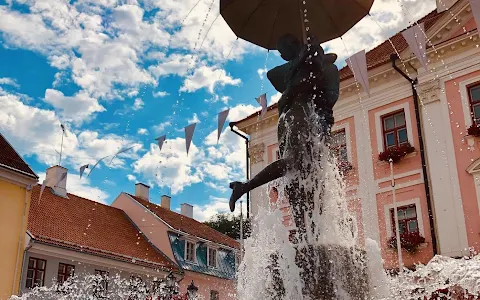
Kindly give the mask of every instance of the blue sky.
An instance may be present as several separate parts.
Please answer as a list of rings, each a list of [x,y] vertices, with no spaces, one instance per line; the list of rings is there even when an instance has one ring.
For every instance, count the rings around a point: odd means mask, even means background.
[[[204,220],[216,213],[227,209],[228,185],[229,181],[245,179],[244,142],[226,128],[218,145],[216,141],[217,114],[227,108],[232,109],[228,121],[239,120],[259,108],[254,98],[266,91],[270,104],[280,97],[263,75],[265,63],[268,69],[282,63],[277,53],[272,52],[267,56],[266,51],[236,38],[218,13],[218,0],[183,0],[147,0],[143,1],[81,0],[67,2],[59,0],[0,0],[0,130],[42,178],[47,167],[58,164],[62,132],[59,124],[64,123],[68,131],[64,140],[62,165],[69,169],[67,191],[108,204],[122,191],[133,193],[136,181],[152,185],[150,196],[157,204],[162,194],[172,194],[172,205],[175,210],[184,202],[193,203],[195,219]],[[377,0],[371,13],[380,26],[367,17],[345,35],[348,50],[339,39],[324,46],[339,55],[339,65],[343,65],[346,56],[362,49],[370,49],[386,38],[433,9],[435,1]],[[88,178],[79,179],[78,170],[81,165],[95,163],[98,159],[130,146],[135,147],[111,162],[108,158],[96,168]],[[183,128],[193,122],[198,122],[190,152],[186,155]],[[154,139],[164,134],[169,139],[160,153]]]

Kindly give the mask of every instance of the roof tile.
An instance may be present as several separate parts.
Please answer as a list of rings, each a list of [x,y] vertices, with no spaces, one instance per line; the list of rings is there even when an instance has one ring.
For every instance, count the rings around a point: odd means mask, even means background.
[[[0,164],[7,166],[18,171],[20,171],[33,178],[38,178],[38,177],[29,166],[21,157],[9,143],[1,133],[0,135]]]
[[[132,195],[128,194],[129,196],[133,198],[139,203],[156,215],[172,227],[183,232],[220,244],[233,248],[239,248],[239,243],[228,236],[217,231],[205,224],[199,222],[191,218],[182,215],[165,208]]]
[[[38,198],[41,186],[37,184],[32,191],[32,199],[29,214],[28,229],[38,241],[53,245],[133,263],[157,268],[178,269],[176,265],[150,244],[134,226],[122,210],[83,198],[69,193],[67,198],[55,195],[50,188],[46,188],[40,202]]]

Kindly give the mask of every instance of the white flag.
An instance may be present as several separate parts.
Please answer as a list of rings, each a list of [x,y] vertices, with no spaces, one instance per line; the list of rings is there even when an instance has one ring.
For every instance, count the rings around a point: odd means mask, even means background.
[[[91,168],[89,173],[87,177],[89,177],[98,164],[103,160],[108,157],[110,156],[106,156],[98,160],[92,168]]]
[[[160,151],[161,151],[164,143],[166,139],[166,135],[159,137],[154,140],[157,140]]]
[[[469,0],[473,15],[475,19],[476,23],[477,31],[480,26],[480,1],[478,0]]]
[[[403,36],[407,42],[411,50],[420,62],[424,68],[427,68],[426,45],[425,32],[424,25],[423,23],[411,27],[406,30],[402,33]]]
[[[224,125],[229,113],[229,109],[223,111],[218,114],[218,131],[217,144],[220,138],[221,132],[223,129]]]
[[[59,185],[61,181],[62,182],[67,176],[67,172],[64,173],[59,176],[58,175],[57,181],[54,186],[55,187]]]
[[[358,52],[346,60],[347,64],[352,71],[357,82],[361,85],[368,95],[370,95],[369,87],[368,72],[366,60],[366,55],[365,50],[361,50],[363,51]]]
[[[188,125],[185,129],[186,147],[187,155],[188,155],[191,142],[193,138],[194,130],[195,132],[196,123],[192,123],[194,124]]]
[[[38,201],[40,203],[41,198],[47,183],[47,179],[43,180],[40,193]]]
[[[82,178],[82,176],[86,168],[87,168],[90,166],[87,164],[80,167],[80,178]]]
[[[266,93],[265,93],[256,98],[257,102],[261,105],[262,109],[261,114],[263,117],[264,115],[267,111],[267,102]]]

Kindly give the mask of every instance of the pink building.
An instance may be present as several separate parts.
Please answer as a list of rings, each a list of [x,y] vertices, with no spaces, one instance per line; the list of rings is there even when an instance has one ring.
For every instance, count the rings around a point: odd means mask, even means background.
[[[408,149],[408,154],[395,163],[396,195],[404,262],[406,266],[427,262],[436,254],[458,257],[480,250],[480,156],[479,141],[480,131],[475,125],[467,132],[468,128],[480,122],[480,43],[476,24],[468,1],[464,0],[442,2],[437,9],[417,22],[424,24],[427,36],[433,45],[427,48],[428,68],[424,68],[415,57],[400,32],[390,39],[400,54],[400,60],[390,56],[396,53],[388,40],[367,53],[370,95],[358,88],[350,70],[346,67],[341,70],[340,97],[334,109],[336,123],[332,131],[336,138],[331,148],[337,153],[347,184],[348,206],[356,218],[361,245],[367,237],[376,240],[381,247],[385,268],[391,269],[397,266],[397,251],[389,245],[394,235],[392,190],[389,163],[379,159],[380,153],[389,154],[399,148]],[[234,123],[238,129],[249,135],[250,172],[252,177],[278,157],[277,133],[276,128],[278,117],[277,107],[274,103],[263,118],[257,113]],[[277,202],[277,192],[264,186],[251,192],[251,212],[254,216],[259,208]],[[284,225],[292,227],[288,203],[281,201],[279,207],[284,213]],[[395,60],[395,69],[391,60]]]

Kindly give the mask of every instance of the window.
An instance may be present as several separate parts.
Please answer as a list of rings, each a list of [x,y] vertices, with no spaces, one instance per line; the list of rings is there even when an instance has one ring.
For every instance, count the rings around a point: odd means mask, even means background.
[[[219,300],[219,292],[214,290],[211,290],[210,293],[210,300]]]
[[[215,249],[208,248],[208,266],[212,267],[216,267],[217,265],[217,250]]]
[[[62,284],[70,277],[74,275],[74,272],[75,266],[61,263],[59,263],[58,269],[57,282],[58,284]]]
[[[186,240],[185,255],[185,259],[188,261],[194,262],[195,260],[195,244],[191,242],[187,241]]]
[[[97,276],[96,281],[96,283],[94,289],[94,295],[98,298],[105,298],[107,297],[108,285],[108,281],[109,271],[95,270],[95,275]]]
[[[415,205],[410,205],[408,206],[398,207],[397,210],[399,229],[400,234],[413,233],[419,233],[418,220],[417,218],[416,207]],[[395,228],[394,223],[395,225],[394,214],[394,210],[393,207],[390,211],[392,222],[392,230],[395,237]]]
[[[384,144],[386,149],[393,147],[402,145],[408,143],[408,137],[405,117],[405,113],[402,109],[402,111],[387,115],[382,117],[383,130]]]
[[[45,277],[46,260],[39,259],[31,257],[32,258],[29,258],[27,274],[26,283],[26,288],[32,288],[36,286],[43,286]]]
[[[480,124],[480,82],[475,84],[467,87],[468,91],[469,98],[471,110],[472,117],[474,124]]]
[[[332,137],[330,147],[331,150],[336,157],[337,159],[340,163],[344,162],[348,162],[347,146],[346,137],[346,133],[344,129],[340,130],[332,133]]]

